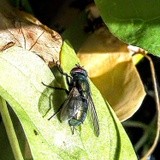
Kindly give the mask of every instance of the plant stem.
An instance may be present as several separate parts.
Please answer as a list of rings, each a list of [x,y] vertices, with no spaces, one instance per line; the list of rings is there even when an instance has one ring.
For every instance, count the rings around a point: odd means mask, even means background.
[[[1,96],[0,98],[0,111],[4,125],[7,133],[8,137],[13,153],[16,160],[22,160],[24,159],[22,155],[22,152],[21,152],[17,137],[13,126],[12,121],[10,117],[6,102]]]
[[[152,59],[147,55],[145,54],[143,54],[148,60],[150,64],[152,79],[154,90],[155,96],[155,100],[157,112],[157,125],[156,136],[152,145],[148,151],[144,156],[144,157],[141,158],[141,160],[145,160],[152,154],[158,143],[160,131],[160,104],[158,92],[157,86],[156,77],[154,66]]]

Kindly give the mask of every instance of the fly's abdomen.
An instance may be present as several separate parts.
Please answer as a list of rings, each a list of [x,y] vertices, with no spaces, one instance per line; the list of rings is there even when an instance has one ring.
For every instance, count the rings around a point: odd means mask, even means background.
[[[78,126],[83,123],[86,118],[87,114],[88,107],[87,102],[87,100],[83,100],[82,106],[78,107],[80,108],[75,109],[75,112],[74,113],[68,121],[69,125],[72,126]]]
[[[68,122],[70,126],[78,126],[83,123],[86,117],[87,113],[83,111],[84,112],[79,112],[76,114],[78,115],[76,115],[69,120]],[[79,117],[78,113],[79,114],[81,114]]]

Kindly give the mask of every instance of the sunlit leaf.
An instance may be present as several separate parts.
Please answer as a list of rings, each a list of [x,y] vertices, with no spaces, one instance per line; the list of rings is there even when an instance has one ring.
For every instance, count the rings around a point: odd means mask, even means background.
[[[137,159],[130,142],[125,132],[120,123],[109,106],[103,99],[99,92],[91,82],[92,93],[97,112],[99,118],[100,130],[100,134],[99,138],[94,135],[92,126],[91,126],[88,117],[81,126],[77,128],[74,135],[72,135],[70,128],[67,123],[60,123],[58,116],[55,116],[52,120],[48,121],[47,118],[54,113],[57,108],[62,104],[65,97],[63,91],[58,91],[45,87],[41,82],[55,86],[56,85],[61,86],[61,83],[53,75],[49,69],[41,59],[36,55],[17,47],[13,47],[15,50],[8,49],[0,54],[0,73],[1,77],[0,82],[0,95],[9,102],[21,123],[27,138],[33,158],[39,160],[43,159],[47,160],[54,159],[63,159],[67,160],[78,159],[107,159],[111,160],[118,159],[130,159],[134,160]],[[61,62],[65,72],[69,72],[71,68],[73,68],[78,61],[74,52],[65,42],[62,51]],[[45,117],[39,112],[39,108],[43,109],[43,105],[45,110],[52,108]]]
[[[23,126],[26,136],[30,145],[31,151],[34,158],[40,159],[44,158],[48,159],[53,157],[58,158],[52,151],[48,146],[47,142],[44,138],[45,136],[40,134],[39,131],[43,126],[39,127],[40,123],[46,126],[45,121],[42,117],[38,111],[38,100],[42,93],[44,86],[41,84],[42,80],[46,79],[44,74],[46,70],[48,70],[47,66],[41,62],[42,60],[37,56],[20,48],[16,47],[12,48],[5,51],[0,55],[0,73],[1,77],[0,84],[0,94],[10,103]],[[53,79],[52,74],[48,71],[48,80],[49,78]],[[34,132],[35,129],[38,133],[38,137]],[[39,75],[34,73],[39,70]],[[39,120],[39,125],[34,122]],[[41,72],[40,68],[43,68],[43,72]]]
[[[159,56],[160,54],[159,50],[160,38],[160,29],[159,25],[160,21],[160,11],[159,9],[160,1],[133,0],[95,0],[96,3],[101,13],[102,18],[113,34],[122,40],[129,44],[132,44],[140,47],[154,54]]]
[[[90,36],[81,48],[79,52],[79,57],[82,63],[88,71],[91,79],[101,92],[102,94],[111,105],[120,120],[123,121],[127,119],[133,115],[139,108],[144,98],[145,94],[144,88],[136,69],[132,61],[132,58],[127,49],[127,45],[121,42],[110,34],[109,32],[104,29],[101,29]]]

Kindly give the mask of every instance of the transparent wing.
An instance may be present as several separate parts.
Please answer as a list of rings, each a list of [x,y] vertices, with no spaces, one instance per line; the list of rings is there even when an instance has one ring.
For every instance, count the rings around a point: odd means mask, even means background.
[[[100,132],[99,127],[99,122],[96,110],[94,105],[93,100],[90,94],[88,97],[88,102],[89,104],[88,109],[88,113],[92,123],[93,123],[94,131],[95,135],[98,137]]]
[[[67,120],[76,115],[77,112],[79,108],[82,104],[82,100],[80,95],[77,89],[74,87],[70,92],[68,97],[67,99],[64,103],[61,110],[60,115],[60,120],[63,121]]]

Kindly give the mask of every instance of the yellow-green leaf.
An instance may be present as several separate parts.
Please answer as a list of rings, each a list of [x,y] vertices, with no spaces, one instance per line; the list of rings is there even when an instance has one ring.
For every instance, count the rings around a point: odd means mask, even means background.
[[[75,134],[73,136],[67,123],[60,123],[58,116],[53,117],[50,121],[47,120],[63,102],[66,96],[64,92],[45,87],[41,82],[52,85],[66,86],[60,82],[65,80],[59,75],[52,76],[57,73],[55,71],[51,72],[45,63],[36,55],[17,47],[14,47],[14,52],[9,49],[0,54],[0,73],[1,77],[0,82],[0,95],[11,105],[21,124],[29,144],[33,159],[43,160],[41,159],[49,160],[54,159],[73,160],[90,159],[94,160],[101,159],[103,160],[128,159],[136,160],[137,158],[132,146],[122,126],[109,105],[102,97],[100,93],[90,81],[93,98],[96,108],[99,120],[100,130],[100,136],[96,137],[93,132],[93,128],[90,124],[88,117],[82,125],[75,130]],[[69,73],[70,69],[74,67],[78,60],[72,48],[64,42],[61,54],[61,60],[62,66],[65,72]],[[41,109],[46,115],[44,116],[39,112]],[[51,108],[52,108],[48,113],[47,111]],[[62,81],[59,82],[58,78]]]

